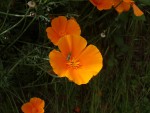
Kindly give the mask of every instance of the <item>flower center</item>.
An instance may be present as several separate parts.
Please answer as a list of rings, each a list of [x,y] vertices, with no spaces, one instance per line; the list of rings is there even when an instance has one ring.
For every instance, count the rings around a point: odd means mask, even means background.
[[[71,53],[69,53],[66,59],[67,61],[67,63],[66,63],[69,68],[73,68],[76,69],[80,67],[81,66],[79,60],[78,62],[75,58],[71,58]]]
[[[80,67],[80,62],[78,61],[74,61],[76,60],[72,59],[67,62],[68,67],[75,68],[75,69]]]

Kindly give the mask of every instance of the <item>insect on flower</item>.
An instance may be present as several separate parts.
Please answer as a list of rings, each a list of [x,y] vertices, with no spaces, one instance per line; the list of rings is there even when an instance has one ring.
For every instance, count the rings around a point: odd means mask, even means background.
[[[70,52],[67,56],[66,60],[69,61],[71,57],[71,53]]]
[[[60,51],[56,50],[52,50],[49,54],[49,60],[50,64],[52,67],[54,72],[60,77],[67,77],[69,80],[74,82],[79,85],[83,84],[87,84],[92,77],[97,75],[100,70],[102,69],[103,65],[103,60],[102,56],[100,52],[97,48],[96,46],[92,45],[87,46],[87,41],[82,37],[78,35],[66,35],[60,39],[58,43],[58,47]],[[79,45],[81,46],[78,46]]]

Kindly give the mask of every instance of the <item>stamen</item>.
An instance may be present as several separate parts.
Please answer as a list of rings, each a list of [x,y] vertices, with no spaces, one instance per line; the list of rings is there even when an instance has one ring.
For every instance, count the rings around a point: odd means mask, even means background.
[[[79,61],[77,61],[73,58],[69,60],[66,64],[67,64],[69,68],[75,68],[75,69],[80,67],[81,66]]]

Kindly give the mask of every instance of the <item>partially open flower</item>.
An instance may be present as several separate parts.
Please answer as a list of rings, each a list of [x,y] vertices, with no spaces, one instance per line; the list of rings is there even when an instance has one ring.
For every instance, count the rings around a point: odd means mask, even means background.
[[[127,11],[131,10],[130,9],[130,7],[132,7],[135,15],[138,16],[142,16],[143,14],[143,12],[136,6],[134,1],[132,0],[114,0],[114,6],[117,12],[120,13]]]
[[[36,97],[34,97],[30,99],[30,101],[24,104],[23,104],[21,108],[24,113],[44,113],[44,107],[45,103],[44,100],[41,99]]]
[[[79,24],[75,21],[76,20],[72,18],[68,20],[67,19],[67,18],[63,16],[59,16],[59,17],[53,19],[51,23],[51,27],[48,27],[46,30],[48,38],[49,38],[54,45],[57,45],[60,38],[61,38],[66,35],[79,35],[81,34],[81,30]]]
[[[136,6],[134,1],[132,0],[89,0],[93,5],[97,7],[98,10],[107,10],[112,8],[112,5],[114,7],[116,11],[120,14],[120,13],[125,12],[130,10],[130,7],[134,8],[133,9],[134,14],[137,16],[142,16],[143,14],[143,12]]]
[[[92,77],[98,74],[98,73],[102,68],[103,64],[103,60],[102,56],[100,52],[97,48],[96,46],[92,45],[87,46],[87,41],[82,37],[78,35],[67,35],[60,39],[58,43],[58,47],[60,51],[56,50],[51,51],[49,54],[50,61],[49,61],[52,67],[54,72],[60,77],[67,77],[69,80],[74,82],[79,85],[83,84],[87,84]]]

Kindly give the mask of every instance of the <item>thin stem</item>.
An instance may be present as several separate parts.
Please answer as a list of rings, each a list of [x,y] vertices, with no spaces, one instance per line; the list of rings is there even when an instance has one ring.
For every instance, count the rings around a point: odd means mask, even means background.
[[[31,15],[23,15],[15,14],[11,14],[7,12],[1,12],[0,10],[0,14],[5,15],[17,17],[31,17]]]
[[[14,28],[22,22],[28,13],[30,9],[28,9],[26,13],[21,20],[16,23],[16,24],[4,31],[0,33],[0,35],[2,35],[6,33]]]

